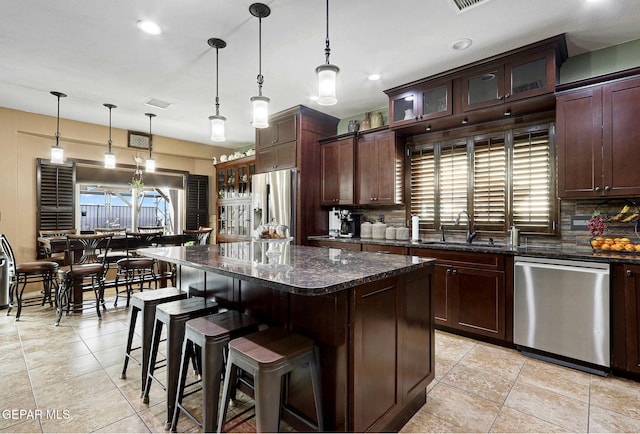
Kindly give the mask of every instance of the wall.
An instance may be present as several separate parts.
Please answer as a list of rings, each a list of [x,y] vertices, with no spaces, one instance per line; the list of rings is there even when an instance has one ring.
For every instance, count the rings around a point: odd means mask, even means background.
[[[56,118],[4,108],[0,108],[0,183],[2,187],[0,195],[0,233],[6,234],[14,250],[18,262],[32,261],[36,256],[36,158],[49,158],[50,147],[55,144]],[[210,182],[214,182],[214,169],[211,162],[213,156],[219,157],[221,153],[229,153],[229,149],[173,139],[154,135],[153,153],[158,169],[167,168],[189,172],[195,174],[211,176]],[[72,158],[101,161],[107,149],[108,127],[62,119],[60,122],[61,144],[65,151],[65,158]],[[112,129],[112,150],[116,155],[119,164],[134,164],[135,150],[127,148],[127,130]],[[212,213],[215,209],[215,195],[211,193],[209,206]],[[139,156],[143,157],[147,154],[143,150]]]
[[[602,75],[631,68],[640,66],[640,39],[599,50],[571,57],[565,61],[561,68],[560,75],[560,83],[562,84]]]

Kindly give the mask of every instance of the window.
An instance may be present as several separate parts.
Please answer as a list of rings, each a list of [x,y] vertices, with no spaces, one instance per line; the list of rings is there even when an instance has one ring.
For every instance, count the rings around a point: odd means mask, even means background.
[[[552,127],[547,124],[454,140],[414,145],[411,149],[411,213],[419,216],[422,229],[437,228],[441,225],[454,225],[456,218],[461,211],[466,210],[472,215],[472,222],[476,229],[506,233],[511,223],[528,232],[553,233],[555,229],[554,221],[556,217],[555,194],[555,176],[552,163],[555,159]]]

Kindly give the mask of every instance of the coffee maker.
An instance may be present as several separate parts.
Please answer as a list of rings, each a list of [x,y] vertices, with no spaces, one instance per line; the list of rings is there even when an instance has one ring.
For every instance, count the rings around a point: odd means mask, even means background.
[[[329,224],[329,237],[340,237],[341,219],[341,211],[334,208],[328,212],[329,217],[328,222]]]
[[[348,210],[340,210],[340,231],[339,236],[351,238],[352,237],[360,237],[360,231],[361,223],[363,219],[363,215],[361,214],[352,213]]]

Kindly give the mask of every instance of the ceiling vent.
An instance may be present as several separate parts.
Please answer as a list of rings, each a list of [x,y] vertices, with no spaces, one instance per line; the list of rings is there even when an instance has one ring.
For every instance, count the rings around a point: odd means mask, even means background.
[[[480,5],[489,1],[490,0],[447,0],[453,6],[454,6],[457,12],[461,13],[467,10]]]
[[[146,105],[162,109],[166,109],[172,106],[174,104],[173,103],[154,98],[152,98],[145,103]]]

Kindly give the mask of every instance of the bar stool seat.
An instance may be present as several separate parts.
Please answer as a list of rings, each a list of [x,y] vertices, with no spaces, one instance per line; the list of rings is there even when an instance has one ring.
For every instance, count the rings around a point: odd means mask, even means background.
[[[212,314],[218,312],[218,304],[214,301],[204,299],[200,297],[193,297],[185,299],[159,304],[156,308],[156,314],[148,369],[143,396],[143,402],[148,403],[152,381],[157,382],[167,393],[167,413],[165,429],[169,429],[173,415],[177,390],[182,346],[185,334],[186,322],[191,319]],[[163,384],[154,374],[163,325],[166,325],[166,378]]]
[[[282,328],[269,328],[269,329],[231,340],[228,345],[229,349],[221,406],[218,418],[218,426],[217,433],[221,432],[230,399],[231,385],[235,384],[238,368],[254,376],[254,392],[256,420],[256,431],[260,433],[265,432],[278,432],[281,401],[282,377],[300,366],[305,365],[309,366],[314,397],[318,431],[323,431],[322,410],[321,411],[319,372],[316,360],[315,345],[311,339]]]
[[[156,308],[159,304],[187,298],[187,292],[174,287],[169,287],[160,289],[133,294],[131,298],[131,306],[129,322],[129,332],[125,352],[123,368],[120,378],[126,380],[126,373],[128,365],[130,359],[141,365],[141,397],[145,389],[152,339],[152,334],[155,321]],[[137,318],[140,311],[142,315],[142,333],[141,346],[132,348],[133,337],[134,337]],[[141,360],[136,359],[131,353],[138,349],[142,349],[142,355]]]
[[[232,339],[251,333],[257,332],[259,323],[257,319],[233,310],[223,312],[189,320],[186,324],[185,336],[183,345],[181,365],[175,409],[172,420],[171,431],[176,432],[181,411],[186,413],[204,432],[215,432],[216,426],[219,400],[220,384],[223,371],[225,354],[228,342]],[[199,347],[201,354],[201,387],[186,394],[184,389],[195,384],[186,384],[189,361],[196,353],[194,346]],[[192,394],[202,389],[202,421],[200,421],[182,405],[183,398]]]

